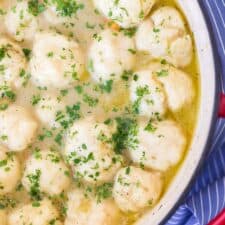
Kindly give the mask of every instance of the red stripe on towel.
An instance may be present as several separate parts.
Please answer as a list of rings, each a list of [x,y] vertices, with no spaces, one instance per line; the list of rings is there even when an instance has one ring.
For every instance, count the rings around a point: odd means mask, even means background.
[[[222,93],[220,96],[220,97],[219,112],[218,114],[220,118],[221,117],[225,118],[225,94]]]

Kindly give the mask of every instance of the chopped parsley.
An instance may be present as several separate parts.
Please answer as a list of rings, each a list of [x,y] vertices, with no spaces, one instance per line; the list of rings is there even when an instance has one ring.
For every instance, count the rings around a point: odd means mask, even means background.
[[[112,194],[113,183],[105,183],[101,185],[96,187],[95,194],[96,198],[98,203],[102,202],[102,200],[109,198],[113,195]]]
[[[16,208],[15,207],[17,203],[17,201],[13,199],[6,196],[1,196],[0,199],[0,210],[3,209],[10,208],[8,207],[12,208]]]
[[[133,27],[131,28],[126,29],[122,28],[121,30],[125,36],[127,36],[131,38],[136,34],[137,30],[137,28],[135,27]]]
[[[59,131],[56,135],[54,139],[57,144],[61,146],[62,145],[62,141],[63,139],[64,133],[74,122],[75,121],[81,118],[80,109],[80,104],[78,101],[78,103],[71,106],[66,106],[66,109],[63,111],[58,111],[56,114],[56,116],[55,121],[59,123],[61,126],[62,130]]]
[[[0,7],[0,16],[5,15],[7,13],[2,9]]]
[[[160,32],[160,29],[154,27],[153,30],[154,33],[156,33]]]
[[[167,63],[168,62],[164,59],[163,59],[159,62],[163,65],[166,65]]]
[[[131,78],[129,77],[135,76],[134,72],[131,70],[127,70],[123,71],[123,72],[121,76],[121,79],[125,81],[127,81]]]
[[[6,54],[6,49],[3,45],[0,49],[0,61],[2,61]]]
[[[160,77],[164,77],[169,75],[169,71],[167,70],[163,69],[160,71],[156,72],[157,76]]]
[[[108,125],[112,124],[112,120],[110,118],[106,120],[105,119],[104,124]]]
[[[141,10],[139,14],[139,18],[142,19],[143,19],[145,15],[143,10]]]
[[[1,103],[0,106],[0,111],[3,111],[7,109],[8,108],[8,104],[6,103]]]
[[[91,152],[86,156],[80,156],[76,154],[78,153],[74,152],[70,152],[72,153],[68,156],[68,161],[73,163],[75,165],[81,165],[94,160],[94,156],[93,152]]]
[[[59,124],[63,127],[62,128],[66,129],[69,128],[70,124],[71,126],[75,120],[80,119],[81,115],[80,114],[80,103],[78,103],[71,106],[66,106],[66,108],[64,112],[63,111],[59,111],[56,113],[56,117],[55,121],[60,123]]]
[[[32,203],[32,207],[40,207],[40,202],[36,201]]]
[[[95,33],[94,35],[93,33],[93,37],[92,35],[93,39],[94,39],[98,41],[99,43],[102,39],[102,38],[99,34]]]
[[[0,138],[3,142],[4,141],[8,139],[8,136],[5,135],[1,135]]]
[[[28,83],[31,77],[31,74],[29,73],[25,73],[27,72],[23,69],[22,68],[19,74],[20,78],[24,79],[23,80],[22,84],[24,88],[25,86],[26,88],[26,86]]]
[[[129,48],[128,51],[132,54],[136,54],[138,52],[134,49]]]
[[[88,62],[88,69],[90,72],[94,72],[94,64],[92,59],[91,58]]]
[[[47,53],[47,57],[52,58],[54,54],[52,51]]]
[[[32,199],[36,201],[40,201],[41,199],[40,185],[40,181],[41,171],[37,169],[35,172],[35,173],[27,175],[27,177],[30,183],[30,189],[29,193]]]
[[[55,137],[54,141],[59,145],[61,146],[62,145],[63,135],[63,131],[60,131]]]
[[[149,94],[150,92],[147,85],[144,86],[142,87],[143,86],[137,87],[136,91],[136,95],[139,97],[143,97],[145,95]]]
[[[76,16],[76,15],[78,11],[83,9],[85,4],[79,3],[75,0],[52,0],[52,3],[56,5],[56,9],[59,15],[63,17],[69,17]]]
[[[130,167],[126,167],[125,172],[128,176],[130,173],[130,169],[131,171]]]
[[[47,158],[51,160],[52,163],[59,163],[60,161],[60,156],[56,153],[54,151],[50,151],[52,152],[48,154],[47,157]]]
[[[84,94],[83,97],[83,101],[87,104],[89,105],[87,106],[94,107],[98,104],[98,99],[91,96],[87,94]]]
[[[102,92],[110,93],[112,91],[113,81],[114,80],[107,80],[105,83],[99,84],[99,88],[103,91]]]
[[[41,96],[39,95],[33,95],[31,101],[31,103],[33,106],[38,104],[41,100]]]
[[[46,7],[45,8],[45,4],[42,3],[38,0],[29,0],[28,3],[28,12],[34,16],[38,16],[40,14],[44,11]]]
[[[2,101],[4,102],[0,103],[0,111],[6,110],[8,107],[8,103],[3,101],[5,100],[9,100],[10,102],[14,102],[16,99],[16,95],[9,86],[5,85],[1,85],[3,86],[0,86],[0,100],[4,100]]]
[[[30,60],[30,58],[32,51],[31,50],[27,48],[24,48],[22,49],[25,56],[27,60]]]
[[[64,89],[60,90],[61,97],[62,96],[66,96],[69,92],[69,90],[67,89]]]
[[[5,158],[4,160],[0,160],[0,167],[5,167],[8,163],[8,162]]]
[[[113,133],[112,138],[113,147],[115,152],[120,154],[124,151],[122,150],[132,149],[136,149],[136,146],[137,148],[139,142],[137,137],[139,129],[138,128],[137,122],[135,119],[118,117],[117,119],[116,117],[117,127],[116,131],[117,132]]]
[[[147,85],[143,86],[145,87],[140,86],[139,88],[138,86],[136,90],[137,100],[133,103],[132,108],[132,113],[137,114],[139,114],[139,110],[141,102],[144,96],[150,94],[150,92]]]
[[[153,125],[152,120],[150,119],[147,125],[144,129],[146,131],[151,132],[155,132],[157,128]]]
[[[54,135],[53,134],[51,130],[48,130],[44,129],[44,132],[38,136],[38,139],[41,141],[45,140],[46,138],[50,138]]]
[[[83,92],[83,87],[80,85],[79,85],[74,88],[75,90],[78,94],[82,94]]]
[[[33,152],[33,155],[36,160],[41,159],[42,159],[41,150],[39,148],[35,148]]]

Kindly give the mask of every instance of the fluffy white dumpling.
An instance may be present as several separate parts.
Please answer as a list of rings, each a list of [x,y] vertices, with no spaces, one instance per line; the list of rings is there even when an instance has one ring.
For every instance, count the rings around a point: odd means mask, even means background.
[[[163,87],[162,86],[160,82],[153,78],[152,73],[150,70],[141,70],[134,73],[137,75],[137,80],[133,80],[131,81],[130,90],[130,95],[131,101],[133,105],[133,111],[141,115],[148,116],[154,116],[163,115],[165,112],[167,108],[166,98]]]
[[[111,79],[115,79],[119,80],[124,71],[130,71],[134,66],[136,57],[132,52],[132,50],[135,50],[135,44],[133,38],[127,37],[122,33],[113,31],[108,29],[97,35],[99,36],[95,38],[95,39],[91,45],[89,52],[88,61],[88,69],[91,74],[93,79],[98,82],[101,81],[106,81]]]
[[[68,198],[67,209],[68,207],[67,216],[65,221],[65,225],[91,225],[95,224],[104,225],[110,225],[119,224],[118,220],[120,214],[118,208],[113,201],[114,200],[108,199],[103,201],[99,203],[97,203],[95,199],[85,197],[85,194],[79,190],[73,190],[68,194]]]
[[[27,1],[19,1],[14,7],[10,8],[5,17],[5,26],[8,32],[15,40],[20,41],[32,41],[33,38],[36,31],[38,27],[38,23],[36,18],[29,10]]]
[[[193,57],[193,51],[192,40],[190,35],[185,35],[183,36],[178,38],[171,43],[170,50],[171,59],[169,58],[167,59],[173,62],[171,63],[180,67],[184,67],[190,64],[191,61]]]
[[[179,11],[175,8],[167,6],[157,9],[151,16],[155,26],[161,26],[162,28],[166,28],[168,27],[183,30],[185,30],[185,26],[184,21]]]
[[[0,86],[4,83],[6,83],[13,86],[17,88],[21,86],[21,81],[20,74],[22,70],[25,70],[26,66],[26,60],[23,53],[21,48],[15,43],[6,38],[0,38],[0,50],[1,54],[0,59]]]
[[[52,204],[49,200],[45,199],[45,200],[38,202],[27,204],[19,207],[10,212],[8,218],[8,225],[48,225],[46,224],[63,225],[61,224],[63,223],[58,220],[59,214],[55,207]]]
[[[46,94],[42,95],[41,99],[35,107],[35,112],[40,121],[44,124],[50,127],[58,127],[58,123],[55,121],[57,112],[63,110],[65,106],[65,104],[57,98],[57,96],[53,94],[49,93],[44,93]]]
[[[0,224],[3,225],[8,225],[7,220],[7,215],[6,211],[1,209],[0,212]]]
[[[175,36],[177,36],[177,29],[173,28],[169,29],[170,28],[154,28],[154,24],[152,20],[148,18],[140,25],[137,31],[135,38],[136,42],[136,46],[139,51],[143,51],[149,53],[152,57],[157,58],[166,57],[168,53],[169,47],[169,43],[168,39],[174,39]]]
[[[38,125],[36,121],[32,116],[30,112],[24,108],[20,106],[14,105],[10,105],[6,110],[2,111],[0,111],[0,136],[2,137],[0,142],[7,147],[11,151],[21,151],[27,148],[29,144],[31,144],[34,139]]]
[[[12,192],[15,188],[19,181],[21,176],[21,170],[19,161],[15,154],[8,153],[5,151],[7,150],[0,146],[0,195],[3,195]]]
[[[193,100],[195,95],[194,86],[193,82],[189,75],[182,71],[171,66],[167,64],[164,65],[159,63],[158,64],[156,63],[157,64],[152,64],[149,66],[156,78],[157,79],[162,83],[167,96],[167,100],[170,110],[175,111],[179,110],[181,108],[186,105],[191,103]]]
[[[32,177],[36,175],[37,176],[39,177],[38,180],[40,191],[46,193],[50,195],[58,195],[68,188],[70,184],[69,174],[69,170],[63,161],[58,153],[54,151],[38,151],[33,154],[27,161],[25,165],[25,169],[23,177],[22,182],[25,188],[29,191],[33,185],[32,181]]]
[[[150,172],[142,170],[142,169],[131,166],[132,167],[121,168],[123,169],[119,170],[116,176],[113,191],[113,195],[116,203],[121,210],[127,212],[137,212],[146,208],[146,207],[153,206],[158,200],[162,192],[163,183],[159,173]]]
[[[124,28],[127,28],[137,26],[148,14],[152,8],[155,3],[155,0],[131,0],[133,1],[127,0],[121,0],[117,1],[111,0],[94,0],[94,3],[97,8],[108,18],[114,21]]]
[[[152,122],[140,121],[139,128],[138,138],[139,142],[138,147],[134,150],[127,151],[130,156],[131,160],[135,163],[141,164],[146,167],[149,168],[162,171],[166,171],[171,167],[177,164],[181,159],[185,150],[186,144],[186,138],[182,130],[179,125],[175,122],[171,120],[167,120],[159,122]]]
[[[40,33],[35,36],[34,44],[32,53],[32,57],[30,63],[32,78],[34,82],[38,85],[43,86],[48,86],[58,88],[65,88],[69,87],[73,85],[82,77],[84,70],[84,58],[80,48],[78,44],[74,41],[70,40],[66,37],[62,35],[54,33],[48,33]]]
[[[192,40],[190,35],[186,34],[186,30],[183,19],[179,12],[175,8],[169,7],[162,7],[157,10],[147,19],[140,25],[137,32],[135,37],[137,49],[141,51],[148,52],[152,57],[157,58],[163,58],[172,64],[178,67],[184,67],[190,64],[193,56],[193,49]]]
[[[74,170],[74,174],[75,178],[79,178],[88,183],[97,184],[107,182],[112,180],[115,174],[121,165],[121,157],[120,157],[114,153],[107,142],[110,135],[107,125],[101,123],[97,123],[94,119],[90,117],[79,121],[74,123],[69,132],[66,138],[65,154],[67,155],[68,159]]]

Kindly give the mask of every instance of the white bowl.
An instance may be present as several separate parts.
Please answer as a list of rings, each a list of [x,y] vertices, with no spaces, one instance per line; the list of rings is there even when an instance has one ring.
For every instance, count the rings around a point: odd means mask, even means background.
[[[194,35],[198,60],[199,62],[201,91],[200,92],[200,106],[198,116],[197,124],[191,146],[181,167],[169,188],[161,200],[154,209],[144,215],[137,223],[139,225],[154,225],[163,224],[175,210],[178,205],[182,203],[181,201],[187,192],[193,179],[196,175],[197,171],[207,152],[210,134],[213,129],[213,126],[215,122],[217,99],[216,79],[212,43],[211,45],[210,37],[202,11],[197,0],[177,0],[189,23],[190,28]]]

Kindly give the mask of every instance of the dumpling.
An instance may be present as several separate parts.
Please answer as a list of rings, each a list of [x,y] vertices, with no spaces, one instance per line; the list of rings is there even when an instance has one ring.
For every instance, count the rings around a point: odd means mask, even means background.
[[[33,183],[32,177],[37,176],[39,185],[40,192],[46,193],[50,195],[58,195],[68,188],[70,184],[69,170],[63,161],[58,153],[54,151],[37,151],[28,159],[25,165],[25,169],[23,177],[22,182],[26,190],[30,191],[34,184]]]
[[[134,73],[137,75],[137,80],[133,80],[131,81],[130,90],[130,97],[132,104],[132,108],[133,112],[143,116],[149,116],[151,117],[163,115],[166,111],[167,107],[166,96],[163,88],[160,82],[157,81],[153,76],[151,71],[149,70],[141,70]]]
[[[25,71],[26,67],[26,60],[21,48],[15,43],[6,38],[1,37],[0,40],[0,85],[2,85],[6,83],[11,86],[18,88],[20,87],[22,82],[20,77],[21,71]]]
[[[150,206],[154,206],[158,200],[162,192],[163,183],[159,173],[145,171],[139,168],[133,166],[123,168],[119,170],[115,178],[113,190],[113,196],[118,206],[122,211],[127,212],[138,212]]]
[[[63,110],[65,106],[64,102],[60,101],[59,100],[56,95],[55,95],[51,93],[46,93],[41,96],[41,99],[35,107],[35,112],[37,117],[43,124],[48,126],[51,127],[58,127],[58,123],[55,121],[57,112]]]
[[[151,17],[153,21],[155,26],[161,26],[162,28],[166,28],[168,27],[183,30],[185,30],[185,24],[183,19],[180,13],[176,8],[167,6],[165,6],[158,9],[154,12],[152,13]]]
[[[14,154],[5,152],[7,151],[7,150],[0,146],[0,195],[3,195],[12,192],[15,188],[19,181],[21,177],[21,170],[19,161],[16,155]],[[0,217],[1,219],[1,215]]]
[[[102,81],[106,81],[112,79],[116,80],[120,79],[120,78],[124,71],[130,71],[134,67],[135,63],[136,56],[132,52],[133,49],[135,52],[135,44],[133,38],[127,37],[121,32],[117,32],[107,29],[96,36],[91,45],[89,50],[88,59],[88,63],[87,67],[93,79],[98,82]]]
[[[7,220],[7,214],[5,210],[1,209],[0,210],[0,224],[3,225],[8,225]]]
[[[48,225],[46,224],[63,225],[61,224],[63,223],[58,220],[59,216],[59,214],[57,210],[52,204],[49,200],[45,199],[39,202],[35,202],[21,206],[13,210],[9,213],[8,220],[8,225]]]
[[[140,25],[135,36],[137,49],[141,51],[148,52],[152,57],[157,58],[161,58],[165,59],[172,64],[178,67],[184,67],[190,64],[193,57],[193,48],[191,36],[187,34],[184,22],[182,17],[178,11],[175,8],[166,6],[158,9],[148,18]]]
[[[174,65],[180,67],[184,67],[190,64],[193,57],[193,51],[192,40],[190,35],[185,35],[181,37],[178,37],[172,44],[171,42],[170,50],[170,54],[171,56],[167,59]]]
[[[195,96],[194,85],[192,80],[188,74],[167,64],[158,63],[154,63],[149,65],[149,68],[152,72],[156,79],[162,83],[167,97],[168,107],[169,105],[170,110],[175,111],[179,110],[181,108],[186,105],[190,104],[193,100]]]
[[[74,123],[67,135],[65,142],[65,153],[74,171],[75,178],[80,179],[85,182],[93,184],[99,184],[111,181],[119,168],[120,168],[122,159],[121,157],[115,154],[107,142],[110,136],[109,128],[105,124],[96,122],[92,117],[88,117],[84,119]]]
[[[1,144],[5,145],[10,151],[21,151],[27,148],[29,144],[31,144],[34,139],[38,126],[38,124],[29,111],[24,108],[20,106],[14,105],[10,105],[6,110],[2,111],[0,111],[0,135],[1,139],[0,140]]]
[[[119,215],[120,215],[118,207],[117,207],[112,199],[106,199],[99,203],[93,198],[89,198],[85,197],[85,193],[79,190],[74,190],[68,193],[68,198],[67,209],[68,207],[67,216],[65,221],[65,225],[91,225],[95,224],[104,225],[109,225],[120,224],[119,221]]]
[[[128,28],[136,26],[146,17],[152,8],[155,3],[155,0],[131,0],[133,1],[127,0],[121,0],[117,1],[111,0],[94,0],[94,3],[97,8],[108,18],[114,21],[120,25],[121,27]]]
[[[66,37],[62,35],[54,33],[49,33],[45,32],[43,33],[38,33],[35,37],[31,61],[30,62],[31,72],[33,81],[39,86],[59,88],[67,88],[77,83],[77,79],[78,80],[82,77],[84,70],[84,58],[80,48],[78,44],[74,41],[70,40]]]
[[[186,138],[183,131],[177,123],[171,120],[167,120],[158,122],[154,122],[150,121],[140,120],[138,138],[139,142],[138,147],[134,150],[129,150],[128,154],[133,162],[137,164],[140,164],[148,168],[157,170],[162,171],[166,171],[171,167],[176,165],[181,159],[184,153],[186,145]]]
[[[5,26],[8,33],[17,41],[32,41],[34,35],[38,28],[38,24],[37,19],[29,10],[28,3],[28,1],[20,1],[13,7],[9,9],[5,17]]]

